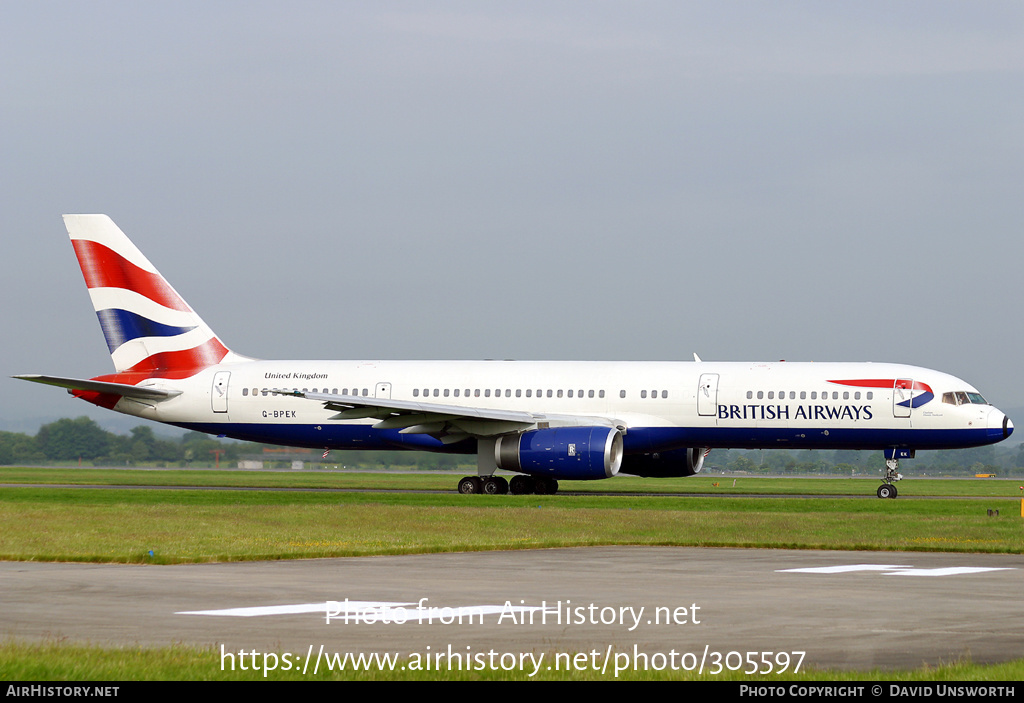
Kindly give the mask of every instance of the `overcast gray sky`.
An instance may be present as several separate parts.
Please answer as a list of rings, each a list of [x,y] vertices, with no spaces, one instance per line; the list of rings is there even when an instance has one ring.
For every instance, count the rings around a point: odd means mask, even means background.
[[[1020,274],[1024,227],[1024,4],[1017,2],[465,2],[40,2],[0,2],[0,225],[5,249],[0,271],[7,334],[0,354],[4,376],[20,372],[92,377],[113,369],[60,217],[65,212],[104,212],[112,217],[231,348],[261,358],[384,358],[665,359],[745,360],[896,361],[936,368],[965,378],[1003,409],[1024,407]],[[2,420],[103,414],[55,389],[4,379]]]

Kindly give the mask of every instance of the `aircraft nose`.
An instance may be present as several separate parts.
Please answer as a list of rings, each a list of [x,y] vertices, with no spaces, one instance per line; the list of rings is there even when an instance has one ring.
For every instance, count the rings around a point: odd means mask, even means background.
[[[988,417],[988,433],[991,438],[996,441],[1008,438],[1013,433],[1013,424],[1009,417],[1000,411],[993,408]]]

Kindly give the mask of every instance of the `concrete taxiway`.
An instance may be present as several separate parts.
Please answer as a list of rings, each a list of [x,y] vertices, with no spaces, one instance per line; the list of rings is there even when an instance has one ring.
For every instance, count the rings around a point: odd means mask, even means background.
[[[600,547],[587,548],[164,566],[0,562],[0,636],[22,640],[59,639],[105,645],[159,645],[175,643],[222,646],[225,651],[291,652],[304,657],[309,651],[427,653],[622,651],[703,656],[753,652],[806,652],[802,665],[861,669],[933,665],[963,657],[986,663],[1024,657],[1024,557],[1013,555],[760,550],[657,547]],[[339,616],[327,622],[325,611],[347,600],[363,603],[359,622]],[[366,622],[384,618],[406,622]]]

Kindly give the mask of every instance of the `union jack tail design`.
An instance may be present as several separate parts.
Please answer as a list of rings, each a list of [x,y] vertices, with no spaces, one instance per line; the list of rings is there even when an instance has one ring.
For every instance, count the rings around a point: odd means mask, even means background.
[[[202,369],[222,362],[232,353],[107,215],[64,215],[64,221],[73,245],[116,370],[120,374],[182,378],[193,375]]]

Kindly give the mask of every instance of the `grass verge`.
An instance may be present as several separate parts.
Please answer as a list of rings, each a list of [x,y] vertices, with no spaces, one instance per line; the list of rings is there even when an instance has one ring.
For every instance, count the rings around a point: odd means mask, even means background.
[[[159,681],[176,680],[199,681],[267,681],[500,680],[530,680],[529,671],[518,670],[444,671],[420,671],[410,666],[411,660],[397,660],[392,667],[350,667],[304,674],[298,667],[285,671],[282,666],[264,676],[263,671],[221,669],[218,648],[180,645],[157,648],[108,648],[59,642],[27,643],[10,642],[0,645],[0,678],[25,681]],[[749,676],[739,672],[724,672],[718,675],[681,671],[628,670],[615,677],[595,671],[540,671],[532,680],[638,680],[649,681],[672,680],[710,681],[721,680],[770,682],[783,681],[884,681],[888,682],[943,681],[1019,681],[1024,679],[1024,659],[999,664],[984,665],[961,661],[909,670],[883,670],[855,671],[808,668],[797,673],[763,676]],[[546,661],[553,661],[555,653],[544,653]]]
[[[463,496],[455,494],[240,491],[56,488],[0,488],[0,559],[173,564],[188,562],[255,560],[631,544],[640,545],[1024,553],[1024,522],[1019,515],[1019,502],[1011,499],[910,501],[849,498],[794,499],[761,497],[600,496]],[[988,517],[988,509],[999,510],[999,517]]]
[[[462,473],[423,473],[320,471],[262,471],[170,469],[58,468],[0,467],[0,484],[36,484],[287,488],[369,490],[415,490],[452,492]],[[601,481],[560,481],[562,492],[576,492],[715,495],[842,495],[872,497],[881,481],[877,478],[805,478],[709,475],[684,478],[648,479],[627,476]],[[1005,479],[945,479],[911,478],[898,483],[901,496],[1022,498],[1021,481]]]

